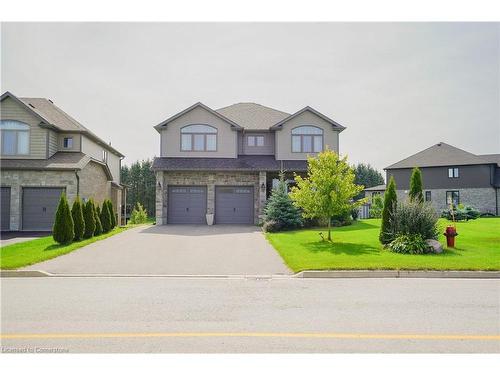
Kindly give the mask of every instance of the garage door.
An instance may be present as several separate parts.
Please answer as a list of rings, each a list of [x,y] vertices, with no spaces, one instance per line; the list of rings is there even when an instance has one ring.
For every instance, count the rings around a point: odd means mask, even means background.
[[[254,201],[253,186],[233,186],[235,187],[222,186],[216,187],[215,222],[219,224],[254,224],[253,212],[254,208]]]
[[[168,212],[167,219],[167,223],[172,224],[206,224],[207,191],[206,187],[202,186],[169,186],[168,191],[168,204],[167,208]]]
[[[63,190],[62,188],[23,188],[22,207],[22,226],[23,230],[51,231],[55,219],[55,215],[61,194],[62,194]]]
[[[10,187],[1,187],[0,199],[1,201],[1,230],[9,230],[10,228]]]

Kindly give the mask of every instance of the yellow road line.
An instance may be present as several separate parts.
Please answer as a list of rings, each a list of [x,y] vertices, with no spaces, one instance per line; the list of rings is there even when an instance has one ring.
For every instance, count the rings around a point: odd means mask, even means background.
[[[373,339],[396,340],[500,340],[500,335],[469,335],[463,334],[459,335],[445,334],[367,334],[345,333],[297,333],[275,332],[196,332],[132,333],[113,333],[76,333],[46,334],[4,334],[0,335],[0,339],[81,339],[104,338],[187,338],[192,337],[196,338],[235,337],[247,338],[251,337],[274,338],[304,338],[327,339]]]

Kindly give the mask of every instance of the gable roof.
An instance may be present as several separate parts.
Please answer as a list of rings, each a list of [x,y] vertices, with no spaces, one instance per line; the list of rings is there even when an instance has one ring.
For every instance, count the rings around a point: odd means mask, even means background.
[[[8,96],[20,104],[31,113],[41,120],[41,126],[45,126],[53,129],[57,131],[68,132],[75,132],[84,134],[108,150],[124,158],[124,155],[119,152],[88,129],[61,109],[55,105],[52,101],[45,98],[35,98],[17,97],[8,91],[0,96],[0,102],[7,98]]]
[[[242,127],[228,118],[200,102],[198,102],[165,120],[159,124],[153,127],[159,132],[161,127],[165,127],[169,123],[185,114],[186,113],[198,107],[200,107],[206,110],[226,122],[233,127],[238,128]]]
[[[497,163],[497,164],[500,168],[500,154],[485,154],[483,155],[477,155],[481,158],[486,161],[490,163]]]
[[[491,164],[497,162],[485,160],[485,156],[479,156],[442,142],[441,142],[404,159],[383,169],[394,169],[420,167],[428,167],[447,166]]]
[[[5,170],[63,170],[70,171],[83,169],[89,162],[95,162],[103,167],[109,181],[113,180],[111,172],[107,164],[100,161],[96,160],[81,152],[63,152],[61,151],[56,153],[47,159],[2,159],[0,165],[0,169]]]
[[[299,115],[307,111],[308,111],[316,115],[332,125],[335,128],[339,130],[340,133],[342,131],[346,128],[318,111],[309,106],[306,106],[300,110],[275,124],[270,128],[273,129],[281,129],[284,123],[285,123]]]
[[[221,114],[242,126],[244,128],[250,130],[269,130],[273,125],[290,116],[291,114],[255,103],[238,103],[218,109],[215,111]]]

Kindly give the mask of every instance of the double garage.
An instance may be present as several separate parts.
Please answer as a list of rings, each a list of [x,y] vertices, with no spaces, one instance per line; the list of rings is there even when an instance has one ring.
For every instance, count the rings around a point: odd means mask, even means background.
[[[172,224],[206,224],[207,205],[208,201],[207,186],[191,186],[169,185],[168,190],[167,219],[167,223]],[[215,186],[214,224],[254,224],[254,186]]]
[[[22,187],[20,201],[21,222],[20,229],[28,231],[51,231],[54,221],[55,215],[60,197],[64,189],[59,187]],[[10,220],[12,192],[10,187],[1,187],[1,230],[6,231],[10,230]]]

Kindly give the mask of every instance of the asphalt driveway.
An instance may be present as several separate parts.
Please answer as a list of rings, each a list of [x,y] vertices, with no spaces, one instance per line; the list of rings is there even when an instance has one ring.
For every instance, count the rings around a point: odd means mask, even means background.
[[[27,267],[24,269],[41,270],[56,274],[145,275],[274,275],[291,273],[277,253],[267,241],[258,227],[252,226],[226,225],[203,226],[187,225],[171,225],[167,226],[142,226],[128,230],[104,240],[99,241],[66,255]]]

